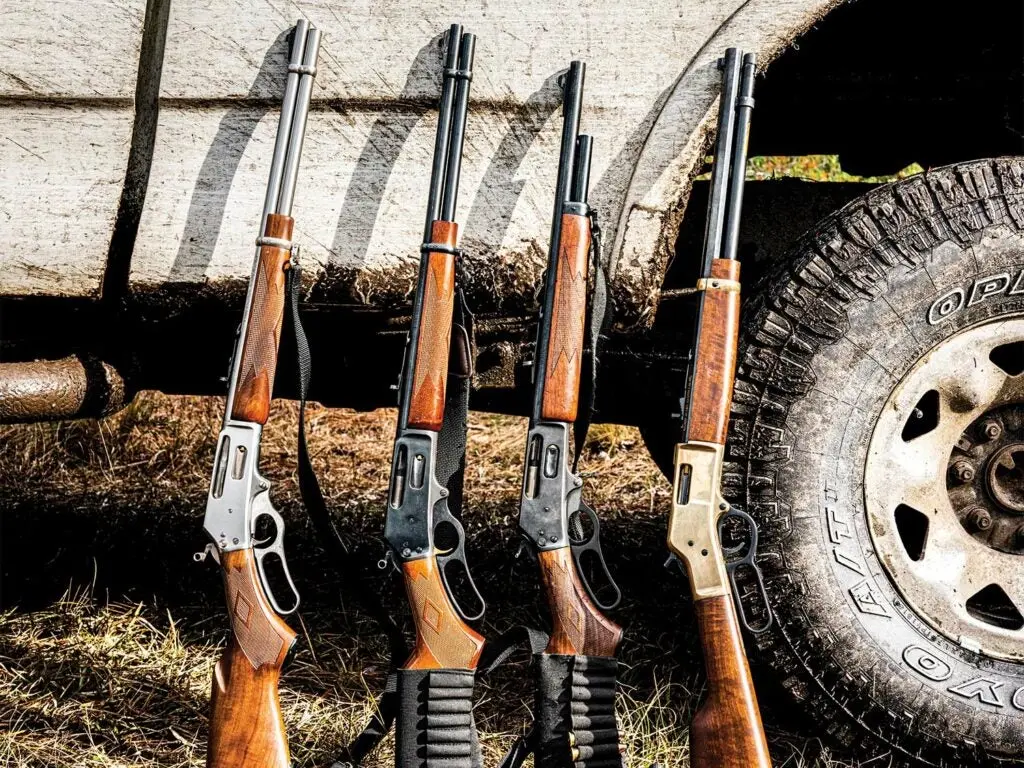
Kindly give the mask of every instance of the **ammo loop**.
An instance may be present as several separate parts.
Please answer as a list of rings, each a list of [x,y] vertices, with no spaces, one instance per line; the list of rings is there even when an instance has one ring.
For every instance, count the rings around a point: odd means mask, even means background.
[[[399,713],[396,739],[397,763],[405,768],[430,768],[442,763],[445,768],[480,768],[480,755],[472,712],[474,672],[469,670],[426,670],[402,669],[398,671]]]
[[[618,738],[618,727],[614,709],[615,686],[617,663],[615,658],[542,654],[535,655],[538,678],[536,692],[535,715],[536,729],[535,757],[538,768],[562,768],[571,765],[575,768],[623,768]]]

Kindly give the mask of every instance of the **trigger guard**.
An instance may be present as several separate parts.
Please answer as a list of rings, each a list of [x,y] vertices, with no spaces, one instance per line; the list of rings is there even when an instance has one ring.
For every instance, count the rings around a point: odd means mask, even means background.
[[[746,555],[737,560],[733,561],[736,565],[745,563],[753,566],[757,551],[758,541],[758,526],[751,516],[743,510],[731,506],[718,520],[717,527],[720,546],[726,521],[731,517],[738,518],[745,522],[749,533],[749,547]],[[745,545],[742,543],[732,547],[721,546],[723,554],[727,557],[735,555],[743,550]]]
[[[435,555],[436,560],[446,593],[454,609],[462,620],[469,622],[479,620],[486,611],[486,604],[474,581],[466,561],[464,544],[465,540],[464,528],[458,520],[446,510],[442,514],[436,515],[437,522],[447,521],[455,527],[458,535],[458,544],[450,551],[442,555]],[[457,598],[448,580],[446,565],[452,561],[457,561],[461,563],[470,587],[474,594],[480,607],[479,611],[471,615],[467,613]]]
[[[276,535],[267,546],[258,546],[254,544],[253,551],[256,561],[257,568],[263,590],[273,609],[281,616],[289,616],[298,609],[300,602],[300,597],[291,575],[284,552],[283,541],[284,522],[279,513],[271,507],[267,506],[253,518],[253,524],[260,515],[269,515],[275,524]],[[269,584],[263,560],[270,554],[276,554],[280,561],[282,570],[294,600],[290,608],[283,609],[277,600]]]
[[[593,526],[592,535],[585,541],[577,544],[570,541],[570,551],[582,583],[589,597],[596,607],[603,611],[611,610],[619,605],[622,595],[607,566],[600,543],[600,523],[595,511],[586,504],[580,503],[579,512],[587,514]],[[614,599],[606,603],[602,602],[584,574],[581,562],[582,554],[587,551],[594,551],[607,582],[614,591]]]

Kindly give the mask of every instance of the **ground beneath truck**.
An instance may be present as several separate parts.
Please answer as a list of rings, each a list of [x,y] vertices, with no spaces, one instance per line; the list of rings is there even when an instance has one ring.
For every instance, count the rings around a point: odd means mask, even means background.
[[[203,764],[210,671],[227,632],[217,572],[191,559],[205,544],[201,523],[221,401],[146,394],[122,413],[105,421],[4,428],[0,433],[0,504],[3,514],[3,613],[0,629],[0,762],[23,766],[138,765],[181,768]],[[687,765],[689,720],[703,690],[702,663],[686,583],[662,564],[669,489],[632,428],[601,426],[593,428],[584,464],[593,503],[604,514],[606,553],[625,596],[616,616],[625,626],[620,717],[632,766]],[[387,673],[387,648],[369,621],[347,603],[298,505],[295,478],[280,471],[294,467],[295,407],[279,402],[271,416],[262,462],[288,525],[285,544],[304,605],[292,623],[300,639],[282,680],[282,698],[295,766],[326,766],[363,723]],[[469,558],[489,607],[483,634],[492,637],[516,622],[543,623],[533,563],[516,557],[515,517],[525,420],[473,413],[469,433],[466,522]],[[379,586],[397,616],[405,609],[397,580],[379,568],[393,410],[364,414],[315,408],[310,417],[311,443],[338,526],[371,583]],[[845,768],[859,764],[828,753],[775,688],[767,671],[754,667],[775,765]],[[487,762],[493,763],[519,733],[528,713],[524,657],[479,687],[477,716]],[[390,746],[376,753],[372,768],[390,765]]]

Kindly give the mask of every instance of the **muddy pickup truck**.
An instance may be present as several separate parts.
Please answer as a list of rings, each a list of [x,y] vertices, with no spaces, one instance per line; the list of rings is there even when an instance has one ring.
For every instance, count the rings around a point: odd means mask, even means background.
[[[222,395],[225,366],[247,280],[280,97],[287,31],[298,16],[308,17],[324,34],[295,211],[307,322],[318,372],[313,397],[329,405],[369,408],[392,405],[417,264],[444,29],[457,20],[479,36],[460,205],[470,302],[478,316],[474,408],[523,414],[529,401],[528,358],[546,248],[558,145],[559,76],[572,57],[589,63],[582,128],[594,136],[592,204],[601,212],[612,306],[597,386],[598,419],[638,425],[655,460],[665,466],[678,433],[678,405],[693,309],[683,288],[693,285],[707,199],[706,162],[718,106],[716,59],[728,45],[756,52],[760,64],[751,156],[837,154],[850,179],[892,174],[915,163],[928,170],[884,186],[864,181],[814,183],[782,178],[748,182],[741,242],[746,308],[726,467],[729,495],[758,519],[763,531],[761,563],[777,623],[752,649],[834,740],[936,766],[1019,765],[1024,753],[1024,152],[1021,5],[990,0],[952,7],[915,0],[738,0],[440,3],[412,0],[349,4],[258,0],[29,0],[0,7],[0,420],[19,421],[95,416],[114,411],[140,389]]]

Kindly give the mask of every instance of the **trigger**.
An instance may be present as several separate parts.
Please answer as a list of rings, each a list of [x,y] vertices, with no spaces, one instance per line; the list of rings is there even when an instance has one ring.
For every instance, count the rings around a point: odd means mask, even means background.
[[[681,574],[685,575],[685,569],[681,560],[676,554],[670,553],[663,565],[663,568],[670,571],[677,568]]]
[[[537,552],[532,544],[533,543],[523,537],[520,541],[519,545],[514,557],[518,560],[525,553],[534,563],[538,562],[539,560]]]

